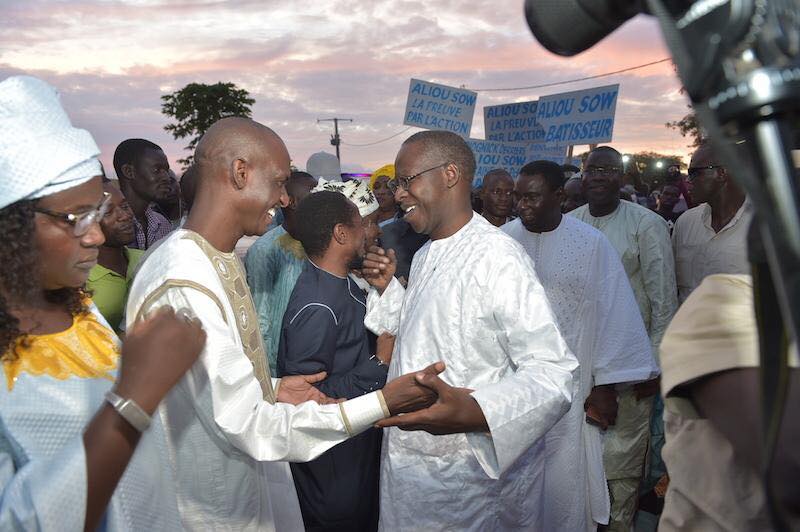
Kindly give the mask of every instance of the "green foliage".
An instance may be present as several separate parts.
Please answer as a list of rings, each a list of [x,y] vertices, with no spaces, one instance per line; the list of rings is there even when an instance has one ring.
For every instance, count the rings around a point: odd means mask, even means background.
[[[665,127],[677,130],[684,137],[688,137],[692,144],[686,145],[693,148],[699,146],[704,136],[702,129],[693,110],[691,110],[691,106],[688,106],[691,111],[678,121],[673,121],[665,123]]]
[[[234,116],[245,117],[251,117],[251,107],[255,102],[246,90],[237,88],[235,84],[218,82],[212,85],[197,83],[191,83],[179,90],[163,96],[162,113],[176,121],[163,127],[177,139],[189,137],[191,139],[185,149],[193,152],[199,140],[211,125],[222,118]],[[187,167],[192,164],[193,156],[189,154],[187,158],[177,161]]]

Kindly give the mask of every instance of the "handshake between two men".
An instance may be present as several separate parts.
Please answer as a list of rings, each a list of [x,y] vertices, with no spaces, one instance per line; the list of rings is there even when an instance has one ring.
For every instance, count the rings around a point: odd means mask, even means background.
[[[471,395],[472,390],[451,386],[438,377],[446,368],[442,361],[430,365],[419,371],[407,373],[388,382],[381,390],[388,410],[391,415],[375,424],[379,428],[395,426],[403,430],[418,430],[437,435],[482,431],[488,431],[488,426],[480,406]],[[330,397],[314,386],[326,380],[327,372],[323,371],[312,375],[295,375],[283,377],[277,395],[277,401],[294,404],[312,400],[320,404],[337,403],[345,399]],[[370,246],[366,253],[360,268],[352,270],[352,274],[365,280],[382,295],[392,282],[396,267],[394,250],[387,251],[377,246]],[[391,334],[384,332],[377,339],[376,357],[387,366],[391,361],[395,339]],[[404,290],[397,280],[395,289]]]

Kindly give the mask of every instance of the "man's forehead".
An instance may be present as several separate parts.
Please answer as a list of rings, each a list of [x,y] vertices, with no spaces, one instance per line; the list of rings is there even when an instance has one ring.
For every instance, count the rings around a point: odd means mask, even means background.
[[[540,189],[544,181],[544,177],[540,174],[520,174],[517,181],[516,186],[517,191],[524,191],[536,189]]]
[[[403,145],[399,151],[395,162],[396,172],[399,175],[409,175],[416,172],[427,162],[431,155],[432,148],[425,146],[425,142],[411,142],[413,143]]]
[[[154,148],[148,147],[143,151],[141,159],[143,160],[147,160],[150,162],[168,162],[165,154],[163,150],[159,148]]]
[[[714,164],[713,154],[710,148],[706,146],[701,146],[692,156],[690,166],[704,166]]]
[[[591,164],[598,165],[617,165],[620,161],[620,157],[616,153],[605,150],[591,152],[587,157],[586,162],[587,165]]]
[[[490,173],[485,176],[483,181],[485,187],[494,187],[502,185],[505,185],[509,187],[514,187],[514,180],[508,173],[504,172],[493,172],[495,173]]]

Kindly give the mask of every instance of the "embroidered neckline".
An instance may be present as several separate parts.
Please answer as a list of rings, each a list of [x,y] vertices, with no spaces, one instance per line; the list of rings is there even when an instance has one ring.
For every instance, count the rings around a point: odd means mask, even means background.
[[[65,380],[70,377],[85,378],[103,378],[113,381],[114,377],[111,372],[117,368],[120,354],[119,343],[113,332],[99,322],[92,313],[73,317],[73,324],[62,332],[38,335],[27,335],[24,346],[19,339],[16,345],[16,356],[11,359],[3,359],[3,365],[8,391],[12,390],[21,372],[36,376],[46,375],[59,380]]]

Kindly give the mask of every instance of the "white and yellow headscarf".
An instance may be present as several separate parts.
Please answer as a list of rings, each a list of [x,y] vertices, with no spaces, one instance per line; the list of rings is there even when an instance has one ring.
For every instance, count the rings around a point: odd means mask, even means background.
[[[344,182],[338,181],[328,181],[323,178],[320,178],[316,187],[310,192],[331,191],[341,193],[356,205],[361,216],[365,217],[373,213],[378,210],[378,202],[366,182],[359,180],[352,180]]]
[[[45,82],[29,76],[14,76],[0,82],[0,209],[24,199],[38,199],[79,185],[102,173],[97,157],[101,151],[88,131],[73,127],[59,100],[57,91]]]

